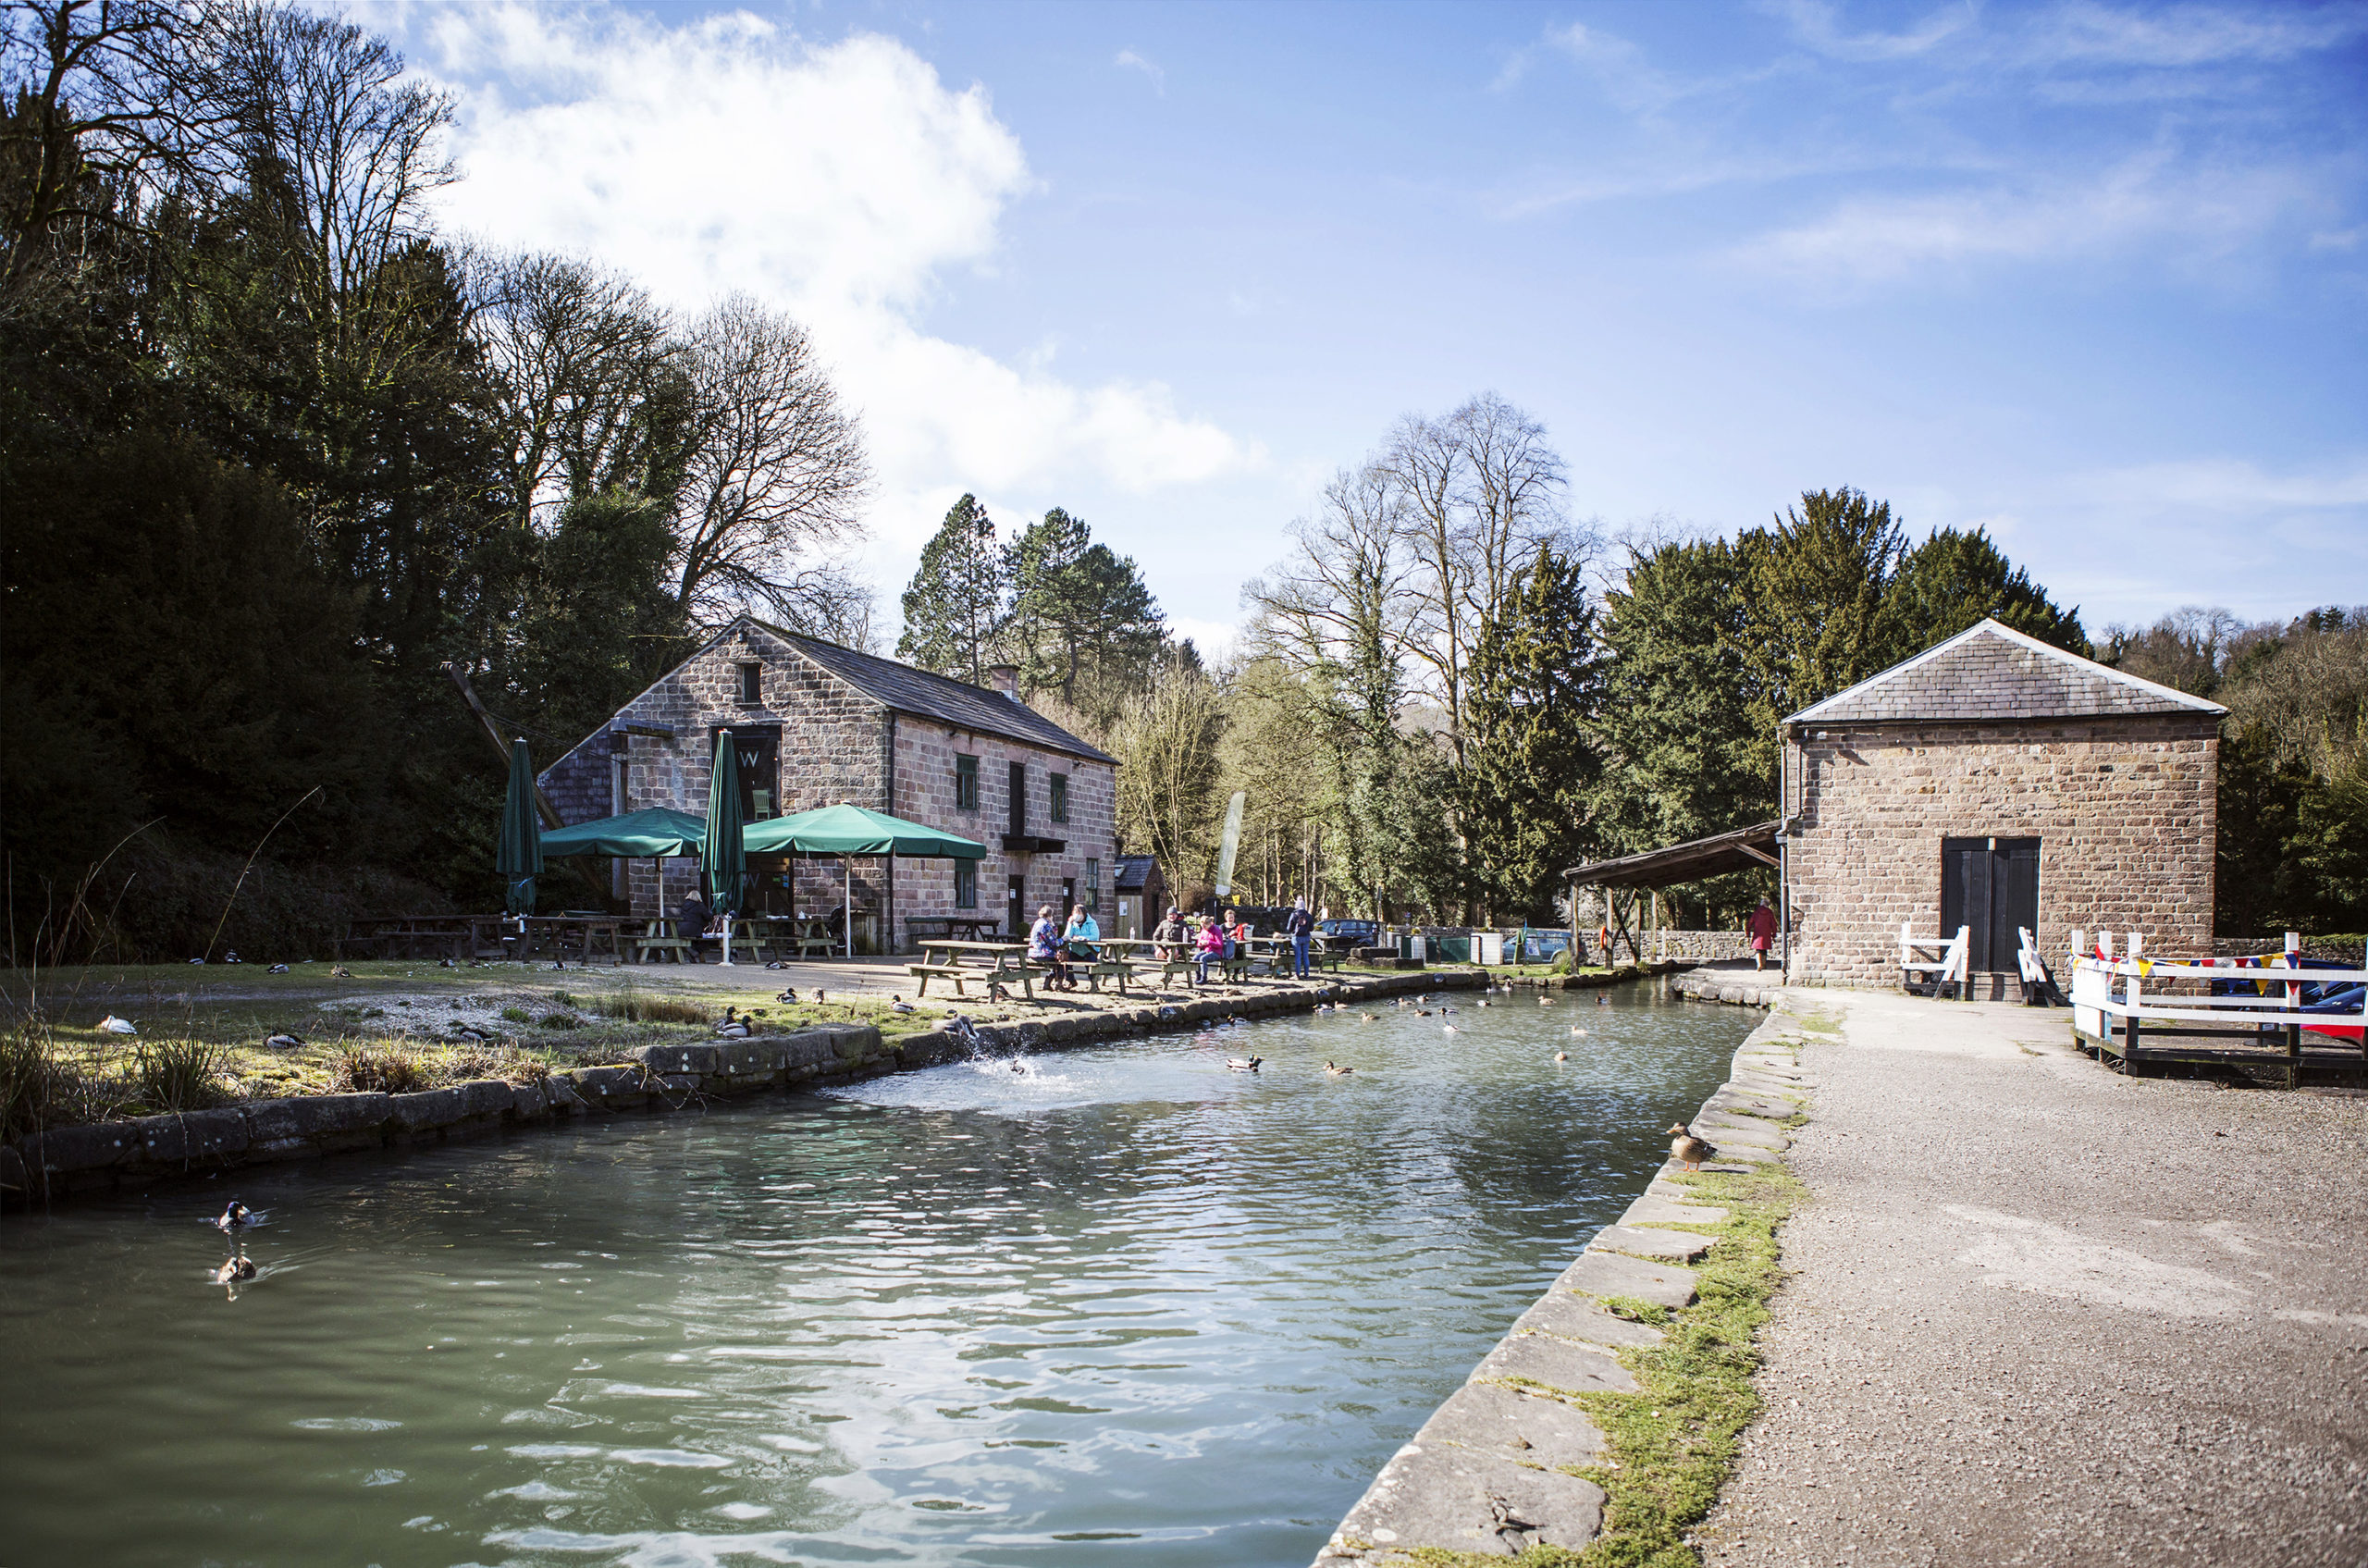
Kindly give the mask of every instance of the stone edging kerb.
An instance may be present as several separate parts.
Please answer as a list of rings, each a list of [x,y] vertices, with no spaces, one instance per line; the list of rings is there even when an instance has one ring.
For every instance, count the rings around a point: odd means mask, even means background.
[[[1606,1496],[1601,1487],[1568,1471],[1602,1462],[1606,1437],[1585,1413],[1557,1396],[1640,1391],[1634,1376],[1618,1360],[1619,1350],[1660,1343],[1661,1330],[1607,1310],[1606,1300],[1634,1300],[1674,1310],[1696,1302],[1694,1262],[1712,1248],[1715,1238],[1667,1226],[1723,1223],[1730,1211],[1698,1204],[1686,1188],[1660,1179],[1679,1169],[1672,1160],[1614,1225],[1607,1226],[1380,1472],[1315,1559],[1315,1568],[1383,1568],[1424,1549],[1507,1558],[1541,1545],[1579,1551],[1601,1532]],[[1791,1142],[1780,1122],[1803,1114],[1807,1086],[1794,1052],[1799,1022],[1778,1010],[1762,1022],[1735,1052],[1730,1080],[1710,1096],[1691,1124],[1728,1165],[1775,1162]],[[1767,1005],[1782,1006],[1781,991],[1770,986]]]

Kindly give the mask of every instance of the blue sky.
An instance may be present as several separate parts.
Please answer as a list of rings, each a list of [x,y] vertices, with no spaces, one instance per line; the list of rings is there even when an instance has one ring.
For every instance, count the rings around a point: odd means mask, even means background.
[[[1062,504],[1140,562],[1178,624],[1217,640],[1238,621],[1240,583],[1280,554],[1282,529],[1404,412],[1439,412],[1489,389],[1540,415],[1571,465],[1570,510],[1606,527],[1725,530],[1762,522],[1804,488],[1851,484],[1891,500],[1913,530],[1980,525],[2094,628],[2203,601],[2264,619],[2368,593],[2368,5],[2259,6],[1686,5],[1377,6],[866,5],[580,6],[487,2],[363,9],[462,102],[449,221],[497,242],[575,250],[613,260],[686,311],[731,288],[759,294],[805,318],[865,423],[880,474],[867,557],[889,622],[921,541],[956,495],[974,489],[1006,524]]]

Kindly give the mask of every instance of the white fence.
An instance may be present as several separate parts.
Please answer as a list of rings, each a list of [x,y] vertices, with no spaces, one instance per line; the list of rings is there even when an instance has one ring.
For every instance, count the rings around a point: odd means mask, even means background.
[[[2300,1033],[2308,1031],[2368,1046],[2368,969],[2302,969],[2294,937],[2284,953],[2178,961],[2146,958],[2139,933],[2129,933],[2123,957],[2115,957],[2110,934],[2102,933],[2095,948],[2085,948],[2080,932],[2073,932],[2072,994],[2075,1029],[2084,1037],[2104,1043],[2119,1036],[2125,1055],[2134,1050],[2145,1025],[2165,1026],[2159,1032],[2188,1035],[2223,1033],[2231,1026],[2284,1032],[2289,1055],[2299,1050]]]

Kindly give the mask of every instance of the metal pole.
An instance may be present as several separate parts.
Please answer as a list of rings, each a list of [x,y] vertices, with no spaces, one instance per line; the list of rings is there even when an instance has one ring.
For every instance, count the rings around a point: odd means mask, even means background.
[[[852,957],[852,856],[842,855],[842,858],[845,876],[845,956]]]

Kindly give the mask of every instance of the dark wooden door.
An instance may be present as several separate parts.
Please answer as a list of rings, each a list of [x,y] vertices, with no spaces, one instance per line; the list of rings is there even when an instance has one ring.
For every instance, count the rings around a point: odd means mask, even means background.
[[[1012,875],[1007,878],[1007,886],[1005,941],[1026,941],[1031,922],[1028,920],[1025,908],[1025,890],[1024,876]]]
[[[2019,945],[2018,928],[2030,928],[2036,936],[2041,840],[2035,837],[2014,838],[1949,838],[1943,839],[1941,936],[1951,939],[1961,925],[1969,929],[1969,969],[1983,972],[2013,969]]]
[[[1027,834],[1026,767],[1021,762],[1009,763],[1008,773],[1009,800],[1008,805],[1009,833],[1015,835]]]

